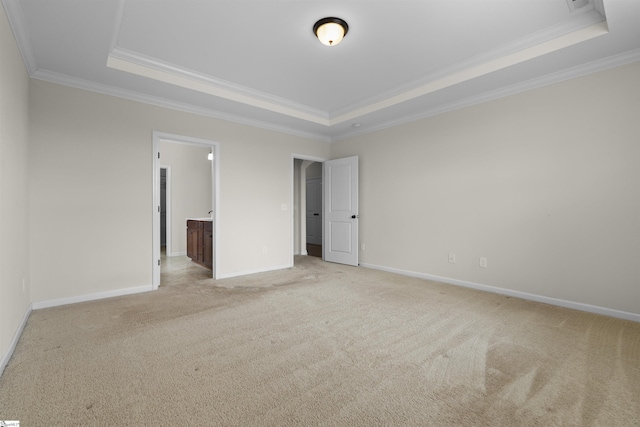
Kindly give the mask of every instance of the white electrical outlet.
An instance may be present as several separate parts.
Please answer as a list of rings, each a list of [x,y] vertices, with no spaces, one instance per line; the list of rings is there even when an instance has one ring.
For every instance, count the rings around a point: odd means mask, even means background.
[[[365,251],[365,244],[363,243],[361,243],[361,251]]]
[[[480,257],[479,260],[479,264],[480,268],[487,268],[487,258],[485,257]]]
[[[268,252],[268,246],[263,246],[262,252],[264,253],[262,254],[267,254]]]
[[[456,261],[456,255],[452,253],[449,253],[448,256],[448,262],[452,264],[454,264]]]

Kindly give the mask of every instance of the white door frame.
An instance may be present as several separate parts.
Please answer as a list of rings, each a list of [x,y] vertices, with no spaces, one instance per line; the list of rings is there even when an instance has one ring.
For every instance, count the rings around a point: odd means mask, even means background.
[[[173,255],[172,245],[171,230],[171,166],[160,165],[160,169],[166,169],[166,188],[165,192],[166,196],[166,254],[168,257]]]
[[[306,253],[306,244],[302,247],[306,240],[306,231],[303,233],[302,221],[306,221],[306,216],[300,214],[304,205],[306,210],[306,198],[299,201],[300,205],[299,209],[297,211],[293,208],[295,203],[294,194],[294,189],[295,171],[294,167],[296,159],[323,163],[329,159],[302,154],[292,153],[291,162],[291,173],[290,206],[292,206],[291,210],[291,230],[290,265],[294,265],[295,233],[295,216],[297,213],[300,217],[301,225],[300,235],[301,253]],[[305,177],[302,173],[299,181],[301,181],[300,185],[306,181]],[[304,193],[301,189],[301,194],[305,194]]]
[[[159,210],[160,200],[160,171],[159,144],[161,140],[174,143],[194,145],[209,147],[212,151],[214,156],[212,163],[212,198],[214,215],[213,220],[213,260],[212,277],[218,280],[219,264],[219,232],[220,216],[219,187],[220,181],[219,177],[220,173],[220,154],[219,143],[215,141],[198,138],[155,131],[153,131],[152,143],[153,155],[153,166],[152,170],[153,176],[153,185],[152,192],[153,196],[152,213],[152,222],[153,226],[152,239],[152,289],[158,289],[160,282],[160,214]]]

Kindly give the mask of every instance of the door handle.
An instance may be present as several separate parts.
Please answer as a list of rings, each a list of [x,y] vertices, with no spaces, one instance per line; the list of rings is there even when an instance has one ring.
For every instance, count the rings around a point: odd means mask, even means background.
[[[316,216],[319,216],[319,213],[315,213],[312,215]]]
[[[359,218],[359,215],[352,215],[351,218],[354,219]]]

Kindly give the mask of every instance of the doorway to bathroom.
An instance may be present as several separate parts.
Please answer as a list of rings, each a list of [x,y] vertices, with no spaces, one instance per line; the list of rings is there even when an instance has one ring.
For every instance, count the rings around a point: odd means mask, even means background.
[[[153,139],[153,288],[157,289],[161,282],[162,260],[175,262],[179,261],[190,266],[187,256],[187,220],[207,221],[212,231],[211,244],[211,269],[202,273],[208,277],[217,278],[218,260],[219,199],[219,147],[217,142],[191,137],[158,132],[154,132]],[[164,245],[165,253],[161,252]]]

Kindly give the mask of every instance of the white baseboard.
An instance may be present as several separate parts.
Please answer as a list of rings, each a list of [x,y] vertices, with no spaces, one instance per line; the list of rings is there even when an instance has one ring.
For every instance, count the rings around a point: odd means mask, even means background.
[[[638,322],[640,322],[640,314],[628,312],[582,303],[554,298],[486,285],[444,277],[376,265],[373,264],[361,263],[360,266],[367,268],[379,270],[414,277],[445,283],[490,292],[548,304],[613,317]]]
[[[266,272],[280,270],[294,267],[293,264],[289,264],[285,265],[268,267],[263,269],[248,270],[229,273],[220,274],[217,279],[223,279],[253,274]]]
[[[305,251],[302,251],[300,255],[307,256],[308,254],[307,250],[303,250]]]
[[[172,252],[167,254],[168,257],[185,256],[187,255],[186,251],[184,252]]]
[[[91,294],[45,301],[36,302],[32,303],[33,309],[40,309],[76,303],[96,300],[120,296],[146,292],[153,290],[152,285],[121,289]]]
[[[20,325],[16,331],[12,340],[9,347],[6,352],[3,356],[0,362],[0,377],[12,356],[14,352],[15,348],[26,325],[28,319],[32,311],[32,304],[29,304],[21,322]]]

